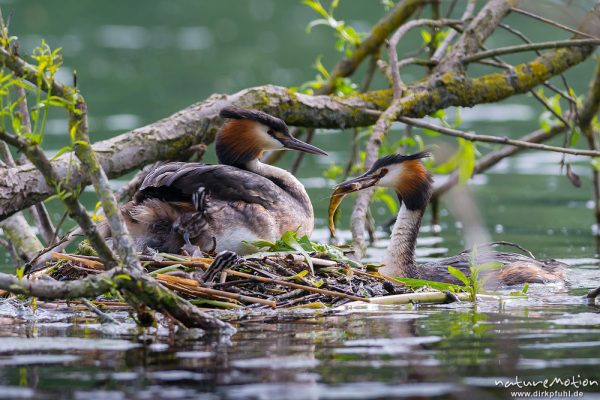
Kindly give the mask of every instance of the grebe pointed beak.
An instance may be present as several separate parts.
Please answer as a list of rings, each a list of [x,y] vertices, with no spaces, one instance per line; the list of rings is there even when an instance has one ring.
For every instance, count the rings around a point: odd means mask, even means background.
[[[358,191],[363,190],[376,185],[383,176],[385,176],[385,172],[381,171],[377,173],[369,171],[364,174],[355,178],[350,179],[346,181],[335,186],[333,195],[337,195],[346,194]]]
[[[320,149],[315,146],[309,144],[290,136],[278,139],[282,143],[285,148],[290,149],[296,150],[311,154],[324,155],[328,155],[327,153]]]

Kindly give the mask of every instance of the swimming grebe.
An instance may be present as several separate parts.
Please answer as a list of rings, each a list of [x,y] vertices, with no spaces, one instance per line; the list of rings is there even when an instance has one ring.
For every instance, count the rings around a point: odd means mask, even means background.
[[[280,168],[261,163],[259,159],[264,151],[293,149],[312,154],[327,154],[323,151],[291,136],[284,121],[260,111],[227,107],[220,111],[220,117],[228,119],[216,136],[216,153],[221,165],[211,165],[199,163],[169,162],[161,165],[147,175],[131,202],[121,207],[125,220],[139,250],[144,251],[147,247],[161,251],[178,253],[184,244],[196,245],[203,251],[217,251],[229,250],[244,254],[255,249],[242,242],[248,242],[258,239],[273,241],[289,230],[297,230],[300,235],[311,235],[314,217],[312,205],[303,185],[290,173]]]
[[[459,269],[468,276],[469,272],[469,252],[463,252],[456,256],[417,266],[415,258],[416,241],[423,214],[430,199],[432,188],[432,177],[420,159],[431,156],[427,151],[410,155],[390,155],[377,160],[367,172],[360,176],[346,181],[336,186],[332,198],[332,203],[337,207],[343,195],[375,186],[395,189],[401,204],[397,219],[393,227],[389,246],[384,259],[384,266],[379,269],[380,273],[389,276],[415,278],[443,282],[460,283],[447,270],[448,265]],[[497,262],[503,264],[501,268],[485,272],[487,276],[486,287],[496,286],[564,281],[566,264],[553,260],[538,260],[518,254],[490,251],[479,253],[477,263]]]

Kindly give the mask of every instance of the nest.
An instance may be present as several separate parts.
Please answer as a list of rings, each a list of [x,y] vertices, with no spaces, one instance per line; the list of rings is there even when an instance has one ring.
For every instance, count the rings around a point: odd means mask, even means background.
[[[150,255],[140,255],[141,264],[147,273],[153,276],[162,284],[200,307],[228,309],[245,309],[309,307],[314,308],[334,307],[353,301],[368,301],[373,298],[402,294],[410,292],[403,284],[375,272],[360,264],[347,259],[336,260],[328,254],[287,251],[275,251],[255,254],[242,258],[232,253],[222,253],[214,257],[204,255],[200,257],[161,253]],[[53,253],[53,259],[42,273],[60,281],[78,279],[104,271],[104,266],[99,258],[93,255],[79,254]]]

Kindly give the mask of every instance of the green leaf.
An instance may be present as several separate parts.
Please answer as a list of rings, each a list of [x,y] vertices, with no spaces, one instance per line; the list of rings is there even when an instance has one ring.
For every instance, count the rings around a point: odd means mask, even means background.
[[[463,291],[464,287],[448,283],[442,282],[431,281],[427,280],[410,278],[392,278],[406,285],[413,288],[428,287],[438,290],[449,290],[455,292]]]
[[[424,29],[420,31],[421,35],[421,36],[425,44],[429,44],[431,42],[432,38],[432,37],[431,33],[427,30]]]
[[[572,132],[572,134],[570,142],[570,146],[573,147],[577,144],[580,137],[580,132],[578,128],[574,128]]]
[[[320,55],[316,60],[314,65],[313,66],[324,78],[328,79],[330,78],[330,74],[329,73],[322,63],[321,60],[322,57]]]
[[[250,242],[242,241],[242,243],[252,244],[251,245],[260,249],[263,248],[269,248],[269,249],[275,246],[276,245],[275,243],[264,240],[258,240]]]
[[[561,98],[559,94],[556,94],[556,95],[552,97],[550,101],[550,105],[554,112],[559,115],[562,115],[562,109],[560,103],[560,98]]]
[[[323,171],[323,176],[326,178],[336,181],[341,174],[343,174],[344,171],[342,167],[334,163],[330,163],[328,170]]]
[[[441,134],[437,131],[432,130],[427,128],[423,128],[423,132],[429,136],[434,137],[436,137],[440,135]]]
[[[503,265],[502,263],[498,262],[488,262],[486,263],[480,264],[476,266],[476,269],[479,271],[484,271],[498,269],[502,267]]]
[[[466,286],[469,286],[469,279],[465,276],[463,272],[454,267],[450,266],[448,266],[448,271],[451,275],[455,277],[460,281]]]
[[[313,0],[304,0],[303,3],[304,4],[308,6],[321,15],[326,18],[330,17],[329,16],[329,13],[325,10],[319,1]]]
[[[386,192],[384,188],[378,188],[373,195],[374,200],[383,202],[387,207],[389,209],[390,213],[394,214],[398,212],[398,207],[396,201],[393,196]]]
[[[296,238],[296,231],[286,231],[282,236],[281,240],[287,245],[294,250],[298,251],[303,255],[313,274],[314,274],[314,267],[310,256],[298,242]]]
[[[462,123],[462,118],[461,109],[460,107],[456,107],[455,109],[454,120],[453,128],[455,128],[459,127]]]
[[[51,160],[55,160],[63,154],[67,152],[69,152],[73,151],[71,147],[70,146],[66,146],[62,148],[51,158]]]
[[[313,241],[312,243],[307,235],[305,235],[298,239],[298,243],[302,246],[302,248],[308,252],[311,252],[316,251],[316,250],[313,245]]]

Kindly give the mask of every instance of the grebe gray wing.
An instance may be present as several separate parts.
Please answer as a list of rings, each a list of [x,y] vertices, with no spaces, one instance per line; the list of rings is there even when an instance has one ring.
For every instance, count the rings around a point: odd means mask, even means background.
[[[281,196],[281,189],[267,179],[255,173],[227,165],[215,165],[196,163],[170,162],[161,165],[147,175],[134,198],[136,203],[140,203],[149,198],[156,198],[166,201],[185,201],[192,202],[192,197],[202,188],[208,191],[211,197],[234,202],[239,201],[247,203],[255,203],[267,207],[277,201]]]
[[[527,283],[544,283],[562,281],[566,279],[565,272],[568,265],[553,259],[538,260],[517,253],[489,251],[478,253],[478,265],[496,261],[503,266],[499,268],[482,271],[481,276],[487,279],[485,286],[489,288]],[[466,275],[470,276],[470,253],[466,251],[455,256],[420,265],[419,270],[421,278],[434,281],[443,281],[460,284],[458,280],[449,274],[447,268],[451,266],[460,270]]]

